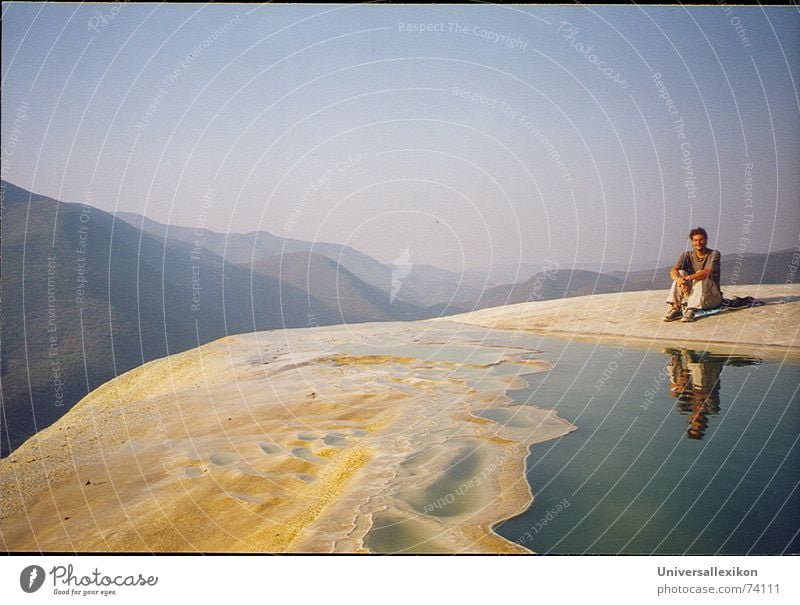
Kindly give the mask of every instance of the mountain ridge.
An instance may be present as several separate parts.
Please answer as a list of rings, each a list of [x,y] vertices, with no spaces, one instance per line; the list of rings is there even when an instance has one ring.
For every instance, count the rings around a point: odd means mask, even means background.
[[[55,421],[90,390],[123,372],[156,358],[183,351],[231,334],[259,330],[341,323],[341,313],[292,285],[233,264],[206,249],[196,249],[185,242],[163,241],[96,207],[54,200],[9,184],[3,188],[2,256],[3,266],[1,285],[3,296],[0,387],[2,398],[0,409],[0,455],[5,456],[27,437]],[[365,320],[349,314],[348,321]]]

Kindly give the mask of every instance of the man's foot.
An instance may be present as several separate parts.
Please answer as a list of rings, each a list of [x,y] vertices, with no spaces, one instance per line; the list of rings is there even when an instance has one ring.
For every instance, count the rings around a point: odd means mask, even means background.
[[[663,318],[663,321],[667,322],[671,322],[680,319],[682,315],[681,309],[672,307],[668,310],[666,314]]]
[[[691,322],[695,321],[695,309],[687,308],[683,311],[683,315],[681,319],[682,322]]]

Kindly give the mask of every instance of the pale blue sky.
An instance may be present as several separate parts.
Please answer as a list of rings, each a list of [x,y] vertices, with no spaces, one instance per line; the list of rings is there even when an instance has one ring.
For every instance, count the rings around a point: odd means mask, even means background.
[[[711,245],[732,254],[742,245],[749,253],[796,246],[800,232],[798,58],[800,54],[800,17],[796,8],[744,7],[302,6],[123,4],[4,4],[3,9],[3,179],[68,202],[86,200],[103,209],[137,212],[162,222],[240,232],[262,229],[282,236],[347,243],[388,263],[408,246],[415,261],[451,268],[557,259],[562,268],[577,262],[673,262],[690,227],[703,224],[711,234]],[[745,196],[748,163],[752,167],[752,204]],[[673,105],[673,116],[661,96],[666,88]],[[679,117],[685,124],[682,140],[674,126]]]

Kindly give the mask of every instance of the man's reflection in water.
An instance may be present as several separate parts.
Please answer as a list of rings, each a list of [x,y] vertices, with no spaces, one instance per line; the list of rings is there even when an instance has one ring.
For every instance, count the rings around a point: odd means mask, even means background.
[[[720,379],[723,365],[756,365],[763,362],[760,358],[729,355],[716,355],[704,352],[685,349],[669,349],[664,351],[670,356],[669,365],[671,384],[671,395],[678,400],[677,407],[680,414],[689,416],[689,428],[686,436],[691,439],[702,439],[708,426],[709,416],[717,415],[720,410]]]

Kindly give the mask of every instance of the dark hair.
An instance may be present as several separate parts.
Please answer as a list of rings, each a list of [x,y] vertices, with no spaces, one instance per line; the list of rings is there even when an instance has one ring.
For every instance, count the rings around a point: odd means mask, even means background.
[[[692,229],[689,233],[689,237],[690,241],[695,235],[701,235],[706,238],[708,238],[708,236],[705,230],[701,227],[696,227],[698,228]]]

